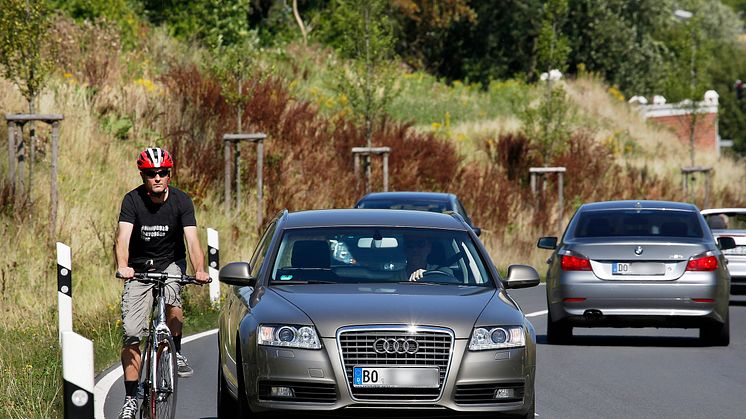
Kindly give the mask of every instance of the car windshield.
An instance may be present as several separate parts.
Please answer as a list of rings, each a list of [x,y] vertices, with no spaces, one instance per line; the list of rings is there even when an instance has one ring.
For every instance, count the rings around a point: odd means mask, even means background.
[[[373,200],[369,201],[363,201],[358,204],[358,208],[375,209],[388,209],[411,210],[427,211],[441,213],[452,210],[450,203],[446,201],[424,200],[409,200],[405,201],[401,200]]]
[[[635,210],[610,210],[584,211],[579,214],[572,235],[577,238],[596,237],[615,237],[638,236],[648,237],[653,236],[668,237],[699,238],[703,237],[703,232],[696,212],[688,211],[652,210]]]
[[[706,221],[711,229],[723,229],[742,230],[746,230],[746,213],[729,213],[726,212],[722,213],[711,213],[705,216]]]
[[[285,232],[273,267],[271,280],[273,284],[312,283],[385,283],[410,282],[410,277],[415,270],[423,270],[421,278],[411,283],[480,286],[494,286],[488,275],[482,259],[469,234],[463,231],[403,228],[367,227],[349,228],[322,228],[292,229]]]

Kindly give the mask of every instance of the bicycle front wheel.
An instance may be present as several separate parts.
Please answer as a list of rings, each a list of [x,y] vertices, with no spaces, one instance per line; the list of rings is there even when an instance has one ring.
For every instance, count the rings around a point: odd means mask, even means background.
[[[160,343],[157,349],[153,367],[155,381],[151,387],[150,396],[154,414],[152,419],[174,419],[176,411],[177,389],[177,380],[176,353],[174,343],[170,337]]]

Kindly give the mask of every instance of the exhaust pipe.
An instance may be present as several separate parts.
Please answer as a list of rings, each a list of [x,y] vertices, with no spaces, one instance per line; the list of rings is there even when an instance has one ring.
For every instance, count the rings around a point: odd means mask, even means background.
[[[589,310],[585,310],[583,316],[588,320],[598,320],[603,317],[603,314],[601,310],[595,309],[587,309]]]

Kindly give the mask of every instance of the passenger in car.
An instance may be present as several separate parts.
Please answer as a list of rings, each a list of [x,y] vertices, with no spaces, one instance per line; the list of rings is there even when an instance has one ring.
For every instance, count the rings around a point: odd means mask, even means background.
[[[712,229],[728,229],[728,216],[725,214],[716,214],[715,216],[711,216],[707,218],[708,225]]]

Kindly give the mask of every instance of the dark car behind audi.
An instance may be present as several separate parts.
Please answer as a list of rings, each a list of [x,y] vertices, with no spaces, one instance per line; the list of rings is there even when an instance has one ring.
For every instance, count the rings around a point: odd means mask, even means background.
[[[699,210],[692,204],[658,201],[612,201],[582,205],[574,215],[560,241],[554,236],[539,239],[538,247],[555,250],[548,262],[547,283],[548,318],[547,337],[551,343],[567,341],[572,337],[572,327],[652,327],[699,328],[701,341],[714,345],[729,345],[729,294],[730,278],[722,251],[736,246],[732,238],[721,238],[716,242]]]
[[[540,277],[532,267],[512,264],[503,280],[472,230],[458,214],[440,214],[411,211],[347,209],[282,213],[270,223],[249,262],[234,262],[220,269],[220,281],[233,285],[221,309],[219,322],[218,417],[242,417],[268,411],[283,410],[330,412],[358,415],[363,408],[385,417],[393,409],[431,413],[482,412],[534,418],[535,330],[505,289],[537,286]],[[412,276],[410,264],[426,253],[428,257],[417,264],[419,275]]]
[[[365,195],[356,203],[355,208],[379,209],[394,209],[436,212],[443,213],[449,211],[458,213],[475,232],[477,236],[481,236],[481,229],[475,226],[464,206],[455,194],[436,192],[374,192]]]

